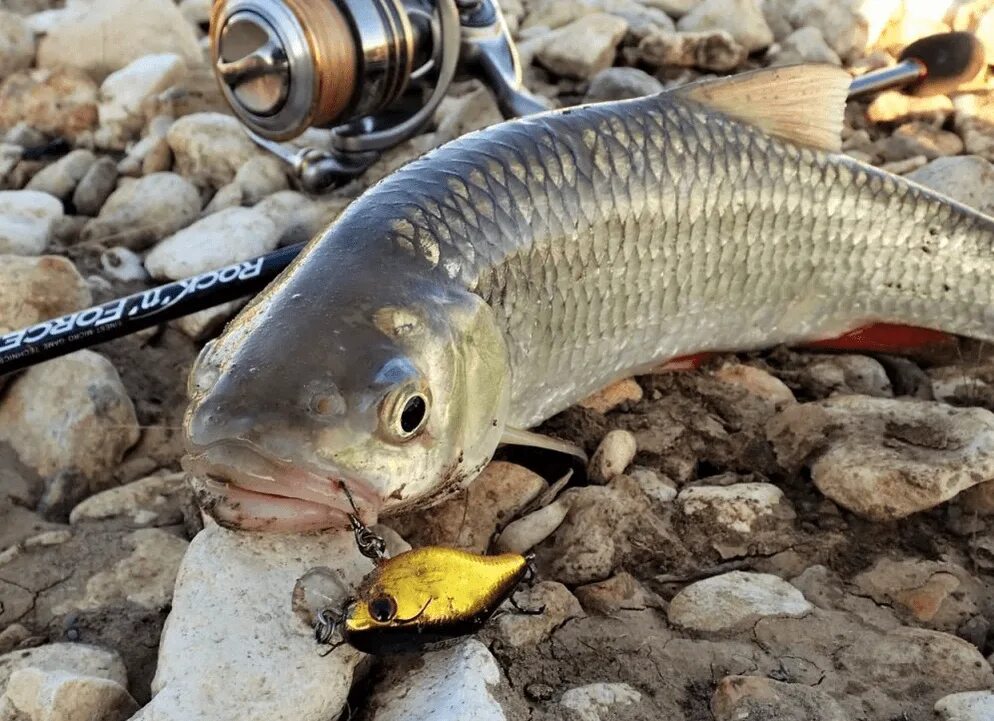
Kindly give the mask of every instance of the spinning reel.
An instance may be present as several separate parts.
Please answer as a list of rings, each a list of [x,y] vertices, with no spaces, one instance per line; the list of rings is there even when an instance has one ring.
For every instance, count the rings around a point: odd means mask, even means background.
[[[505,118],[548,110],[547,104],[523,88],[519,58],[496,0],[215,0],[212,11],[210,35],[213,64],[224,97],[255,141],[291,164],[306,191],[320,192],[352,180],[373,164],[383,151],[413,137],[429,122],[460,68],[473,71],[494,90]],[[292,150],[278,142],[296,137],[310,127],[331,128],[331,150]]]

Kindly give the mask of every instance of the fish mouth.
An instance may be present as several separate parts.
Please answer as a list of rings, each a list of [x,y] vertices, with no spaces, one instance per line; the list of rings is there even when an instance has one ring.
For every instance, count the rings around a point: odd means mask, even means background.
[[[281,532],[296,532],[346,527],[350,525],[349,515],[355,513],[343,489],[347,487],[362,520],[367,523],[374,523],[382,501],[365,481],[319,471],[294,462],[273,459],[246,443],[228,441],[219,441],[182,457],[182,467],[193,476],[192,483],[198,503],[203,511],[224,527],[239,530]]]

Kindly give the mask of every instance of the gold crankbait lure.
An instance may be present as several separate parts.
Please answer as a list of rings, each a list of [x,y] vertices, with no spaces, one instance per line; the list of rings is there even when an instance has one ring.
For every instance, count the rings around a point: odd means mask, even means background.
[[[431,546],[414,549],[386,559],[384,541],[360,521],[357,514],[350,516],[359,550],[378,565],[361,583],[354,596],[346,602],[342,610],[327,608],[319,612],[315,624],[315,636],[319,643],[330,644],[337,632],[341,639],[332,645],[328,652],[346,643],[359,650],[371,654],[407,652],[428,648],[459,637],[472,634],[481,629],[530,572],[529,557],[511,553],[488,556],[445,547]],[[524,613],[541,613],[543,609],[531,611],[518,608]]]

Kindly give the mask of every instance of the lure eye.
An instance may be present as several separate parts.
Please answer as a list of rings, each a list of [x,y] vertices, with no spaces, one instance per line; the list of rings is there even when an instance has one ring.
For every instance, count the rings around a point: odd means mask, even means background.
[[[383,407],[383,416],[382,420],[386,434],[395,440],[404,441],[411,439],[423,430],[429,417],[430,401],[428,394],[424,391],[407,388],[388,397]]]
[[[381,596],[373,599],[369,602],[368,607],[370,615],[375,621],[382,623],[388,622],[394,618],[397,612],[397,606],[395,600],[389,596]]]

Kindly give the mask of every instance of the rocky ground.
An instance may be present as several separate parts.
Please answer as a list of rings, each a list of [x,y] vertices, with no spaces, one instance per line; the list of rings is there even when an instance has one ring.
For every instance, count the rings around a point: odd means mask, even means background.
[[[178,467],[186,373],[198,349],[238,307],[233,304],[41,365],[0,383],[0,720],[261,719],[336,719],[346,700],[353,718],[597,719],[971,721],[994,718],[994,365],[986,348],[967,342],[910,357],[802,352],[786,349],[714,359],[700,370],[632,378],[548,421],[544,429],[582,444],[593,456],[586,470],[547,454],[507,449],[464,494],[432,510],[388,521],[407,542],[536,552],[538,583],[518,594],[519,605],[546,608],[542,615],[503,614],[475,639],[417,658],[362,659],[345,649],[320,659],[304,622],[290,609],[290,588],[305,569],[334,560],[352,582],[368,570],[342,535],[253,539],[203,526]],[[458,82],[428,132],[390,152],[363,179],[322,198],[300,193],[281,163],[254,147],[222,105],[204,56],[209,0],[8,0],[0,18],[0,333],[309,238],[370,183],[433,146],[500,119],[491,92],[471,79]],[[840,62],[856,73],[887,65],[906,42],[948,28],[974,30],[994,48],[994,1],[927,0],[511,0],[504,5],[533,89],[560,106],[650,93],[704,76],[798,61]],[[845,151],[994,213],[994,99],[987,71],[953,97],[911,99],[893,91],[848,107]],[[300,141],[320,145],[326,136],[314,130]]]

